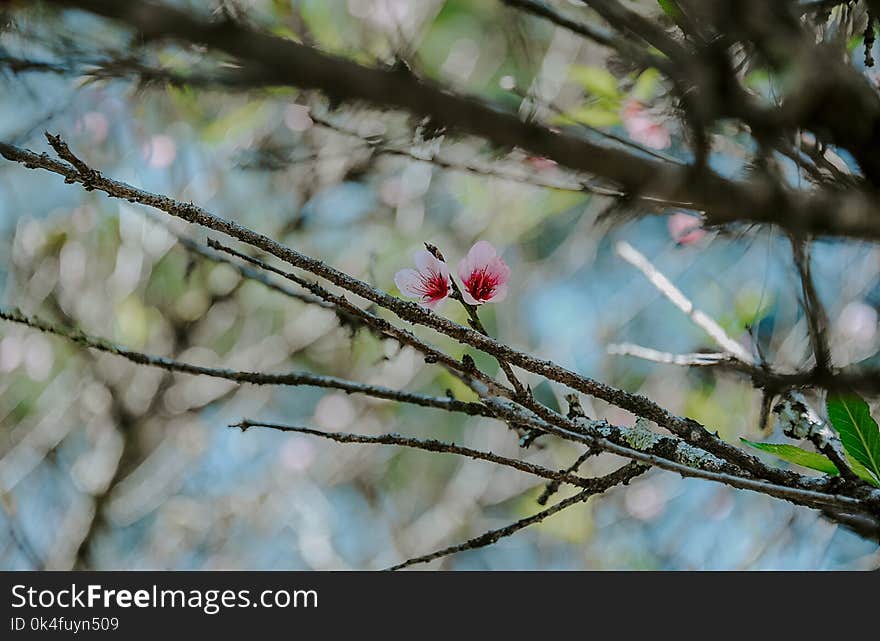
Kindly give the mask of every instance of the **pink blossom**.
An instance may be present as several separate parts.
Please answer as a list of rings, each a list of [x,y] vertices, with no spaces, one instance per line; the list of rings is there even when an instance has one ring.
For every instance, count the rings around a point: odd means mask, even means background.
[[[671,140],[669,131],[665,125],[655,119],[639,101],[629,100],[623,107],[622,116],[624,127],[629,135],[634,141],[655,149],[663,149],[670,146]]]
[[[463,285],[462,295],[466,303],[473,305],[478,305],[488,302],[500,302],[506,297],[508,290],[507,284],[510,276],[510,269],[491,244],[486,241],[479,241],[471,247],[465,258],[461,260],[458,266],[458,272]]]
[[[702,228],[702,221],[698,217],[682,212],[677,212],[669,217],[667,224],[670,235],[677,244],[684,245],[688,245],[696,243],[700,240],[707,234],[706,230]]]
[[[402,294],[408,297],[418,299],[421,304],[432,309],[448,297],[450,290],[450,277],[447,265],[425,250],[420,250],[415,253],[414,258],[417,269],[404,269],[397,272],[394,278],[395,283]]]

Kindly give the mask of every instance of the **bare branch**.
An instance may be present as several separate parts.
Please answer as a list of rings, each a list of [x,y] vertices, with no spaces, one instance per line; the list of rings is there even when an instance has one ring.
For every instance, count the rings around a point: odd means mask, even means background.
[[[628,58],[645,66],[668,69],[669,65],[667,60],[652,53],[646,48],[637,46],[630,40],[612,32],[605,31],[585,22],[575,20],[564,15],[543,1],[535,0],[501,0],[505,5],[547,20],[552,23],[599,44],[613,49]]]
[[[692,419],[675,416],[650,399],[615,388],[562,367],[551,361],[537,358],[438,315],[420,305],[391,296],[369,284],[229,220],[223,219],[191,203],[184,203],[110,179],[91,169],[84,176],[71,165],[11,145],[0,143],[0,154],[29,168],[41,168],[63,176],[67,182],[80,183],[87,189],[97,189],[113,197],[149,206],[186,221],[216,230],[267,252],[288,263],[325,279],[394,313],[403,320],[423,325],[526,370],[598,398],[661,425],[691,443],[735,464],[759,477],[779,484],[791,481],[787,472],[764,465],[756,458],[725,442]],[[389,322],[371,315],[346,301],[344,297],[336,296],[333,301],[368,322],[368,318],[382,330],[404,337],[421,351],[431,349],[410,334],[397,329]],[[291,274],[275,270],[322,297],[323,288]],[[452,361],[448,366],[464,376],[479,378],[474,368]],[[436,350],[432,350],[431,358],[445,364],[451,359]],[[541,417],[546,410],[536,406],[529,406]],[[54,136],[51,140],[56,146],[66,145]],[[479,381],[485,385],[498,385],[493,382]]]
[[[577,472],[582,464],[589,458],[598,454],[598,451],[592,448],[589,448],[579,456],[569,467],[561,471],[564,473],[573,473]],[[554,480],[547,485],[542,493],[537,500],[538,505],[545,505],[552,496],[558,491],[561,484],[559,480]]]
[[[495,397],[485,397],[483,402],[499,416],[512,422],[522,423],[572,441],[578,442],[649,465],[677,473],[684,477],[700,478],[790,501],[797,504],[818,507],[830,506],[845,511],[871,514],[880,508],[880,490],[859,487],[861,499],[843,495],[779,485],[765,481],[692,467],[632,448],[619,445],[602,436],[597,436],[585,431],[583,423],[575,423],[563,417],[560,423],[565,427],[560,427],[528,414],[508,400]],[[799,475],[782,470],[777,470],[793,484]],[[801,484],[810,485],[809,480],[801,477]],[[813,483],[814,486],[827,486],[827,483]]]
[[[621,343],[619,344],[609,344],[606,349],[608,355],[617,355],[630,356],[658,363],[700,367],[709,366],[716,366],[723,363],[733,365],[740,362],[726,353],[702,353],[678,354],[656,350],[651,348],[629,343]]]
[[[789,236],[793,253],[794,261],[799,274],[803,298],[803,307],[809,331],[810,339],[816,362],[816,369],[821,372],[829,369],[831,365],[831,357],[827,334],[828,319],[825,310],[818,297],[810,266],[809,246],[806,240],[791,234]]]
[[[238,423],[230,426],[245,431],[253,427],[261,427],[279,431],[306,434],[344,443],[391,445],[439,453],[455,454],[478,460],[482,460],[508,467],[559,483],[565,483],[584,488],[592,487],[592,480],[575,475],[569,472],[559,472],[528,462],[474,449],[432,439],[427,440],[407,437],[396,434],[370,435],[323,431],[305,427],[243,419]]]
[[[138,364],[186,374],[206,376],[255,385],[307,386],[337,389],[345,392],[362,394],[378,398],[472,415],[493,416],[491,412],[479,403],[469,403],[446,397],[435,397],[391,389],[382,386],[365,384],[330,376],[317,375],[306,372],[294,372],[275,374],[206,367],[177,361],[164,357],[146,354],[124,348],[103,339],[92,337],[78,330],[47,322],[37,318],[25,316],[18,311],[0,308],[0,318],[62,337],[88,348],[116,355]]]
[[[428,562],[463,551],[484,547],[492,544],[503,538],[511,535],[524,528],[539,522],[571,506],[585,501],[594,495],[599,494],[617,485],[626,484],[634,477],[647,471],[647,467],[635,463],[631,463],[608,475],[593,480],[593,486],[540,512],[500,529],[492,530],[463,543],[448,547],[428,554],[413,558],[390,567],[386,570],[393,571],[419,564]]]
[[[570,132],[561,133],[536,123],[521,121],[515,114],[499,111],[481,100],[448,92],[410,74],[394,69],[369,68],[280,37],[269,35],[236,22],[208,22],[181,10],[153,2],[121,3],[110,0],[51,0],[58,5],[81,8],[125,23],[147,38],[170,38],[201,44],[236,57],[264,85],[288,85],[323,90],[332,100],[363,100],[379,106],[401,109],[456,129],[481,136],[502,147],[518,147],[554,160],[564,166],[608,179],[627,193],[645,194],[663,201],[694,203],[693,208],[704,212],[712,224],[746,221],[778,224],[804,232],[880,239],[880,229],[875,216],[875,197],[868,192],[855,190],[844,198],[830,190],[805,193],[787,190],[763,175],[739,182],[726,179],[706,168],[679,167],[607,146],[595,144]],[[618,28],[631,31],[670,55],[680,47],[661,30],[613,2],[591,2],[591,6]],[[861,95],[868,87],[862,78],[860,87],[851,87]],[[750,105],[742,109],[748,115],[754,115]],[[851,138],[855,140],[853,132],[843,132]]]
[[[702,329],[721,347],[732,356],[745,363],[754,364],[754,358],[738,343],[728,336],[721,326],[704,312],[694,307],[693,303],[642,254],[625,241],[621,241],[616,244],[615,249],[619,256],[642,272],[659,292],[690,318],[692,322]]]

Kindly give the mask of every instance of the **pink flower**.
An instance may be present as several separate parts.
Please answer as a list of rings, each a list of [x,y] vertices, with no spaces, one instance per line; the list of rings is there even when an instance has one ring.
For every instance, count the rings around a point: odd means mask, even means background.
[[[666,126],[655,119],[640,102],[630,99],[623,107],[622,116],[624,127],[629,135],[634,141],[655,149],[663,149],[670,146],[671,142],[670,134]]]
[[[677,212],[669,217],[667,224],[670,235],[677,244],[682,245],[688,245],[693,244],[699,241],[707,234],[706,230],[702,228],[702,221],[698,217],[682,212]]]
[[[473,305],[478,305],[488,302],[500,302],[506,297],[508,290],[507,284],[510,276],[510,269],[491,244],[486,241],[477,241],[458,265],[458,272],[463,285],[462,295],[466,303]]]
[[[420,303],[430,309],[434,309],[437,305],[448,297],[450,290],[450,277],[447,265],[425,250],[420,250],[415,253],[414,258],[417,269],[404,269],[397,272],[394,278],[395,283],[402,294],[408,297],[418,299]]]

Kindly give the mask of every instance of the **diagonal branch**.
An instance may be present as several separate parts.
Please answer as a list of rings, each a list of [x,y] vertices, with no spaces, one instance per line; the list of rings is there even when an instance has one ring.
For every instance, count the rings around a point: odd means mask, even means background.
[[[460,552],[488,546],[529,526],[540,522],[549,517],[567,508],[585,501],[594,495],[599,494],[617,485],[626,484],[634,477],[646,471],[650,468],[635,463],[631,463],[604,477],[593,479],[593,486],[581,492],[531,516],[499,529],[491,530],[479,536],[460,544],[455,545],[424,555],[416,557],[387,568],[392,571],[431,561]]]
[[[880,491],[869,488],[859,488],[864,499],[821,491],[802,489],[796,486],[799,475],[782,470],[778,470],[793,486],[782,485],[761,480],[693,467],[630,447],[619,445],[602,436],[597,436],[598,431],[584,432],[584,426],[562,417],[561,427],[525,413],[509,400],[481,395],[485,404],[500,418],[530,426],[572,441],[578,442],[649,465],[677,473],[684,477],[700,478],[728,485],[735,488],[749,490],[811,507],[833,507],[845,511],[873,514],[880,508]],[[812,484],[826,486],[825,482]],[[808,480],[801,477],[806,485]]]
[[[102,191],[111,197],[145,205],[186,221],[218,231],[264,251],[292,265],[329,281],[396,314],[400,319],[425,326],[521,368],[595,397],[657,423],[693,444],[733,463],[755,475],[775,483],[790,482],[788,473],[764,464],[754,457],[714,435],[694,420],[677,416],[644,396],[633,394],[579,374],[548,360],[537,358],[449,320],[417,304],[394,297],[317,259],[305,255],[274,240],[227,219],[221,218],[194,204],[176,201],[166,196],[152,193],[106,177],[91,168],[84,174],[69,164],[0,142],[0,155],[31,168],[40,168],[63,176],[66,182],[82,184],[85,189]],[[451,370],[462,374],[466,383],[473,384],[466,378],[480,379],[476,368],[454,361],[444,354],[427,346],[412,335],[348,302],[344,297],[326,293],[334,302],[387,332],[404,339],[431,358],[448,365]],[[320,296],[324,289],[299,277],[275,270]],[[59,156],[72,154],[65,143],[56,137],[49,137],[50,143],[58,147]],[[480,380],[485,385],[493,386],[497,383]],[[529,407],[535,411],[542,412],[540,407]]]
[[[551,158],[561,165],[610,180],[627,193],[646,194],[663,201],[692,202],[694,209],[704,211],[713,225],[739,221],[774,223],[807,232],[880,239],[880,226],[877,222],[875,196],[855,189],[845,197],[832,191],[801,192],[788,190],[761,176],[741,181],[729,180],[706,168],[679,167],[592,142],[569,131],[561,132],[533,122],[524,122],[515,114],[503,111],[474,97],[456,94],[396,68],[369,68],[281,37],[270,35],[243,24],[227,21],[211,22],[164,4],[143,1],[121,3],[114,0],[51,0],[54,4],[82,9],[125,23],[146,39],[172,39],[206,46],[232,56],[262,85],[288,85],[321,90],[333,101],[362,100],[381,107],[400,109],[454,129],[478,135],[501,147],[518,147],[540,156]],[[664,33],[615,3],[594,1],[590,5],[615,25],[638,34],[662,50],[679,46]]]
[[[625,241],[621,241],[616,244],[615,249],[618,255],[633,266],[640,270],[656,289],[666,298],[690,318],[693,323],[702,329],[721,347],[732,356],[747,364],[754,364],[754,358],[738,343],[731,338],[718,323],[704,312],[696,308],[692,302],[641,253]]]
[[[522,471],[558,483],[565,483],[584,488],[592,487],[592,480],[565,471],[559,472],[536,464],[470,448],[432,439],[428,440],[407,437],[396,434],[387,434],[371,436],[337,432],[328,432],[305,427],[243,419],[238,423],[230,426],[245,431],[253,427],[260,427],[280,431],[306,434],[344,443],[391,445],[433,452],[456,454],[478,460],[483,460]]]
[[[652,348],[630,343],[608,344],[606,351],[609,355],[615,355],[630,356],[658,363],[697,367],[716,366],[723,365],[734,368],[741,363],[725,352],[715,353],[705,353],[701,352],[684,354],[679,354],[657,350]]]
[[[344,297],[330,292],[325,288],[314,282],[305,279],[291,272],[287,272],[246,254],[224,245],[209,237],[208,244],[211,248],[238,258],[268,272],[274,273],[300,285],[320,299],[353,316],[380,333],[396,340],[401,344],[412,347],[423,354],[426,362],[442,364],[448,370],[466,383],[473,377],[506,396],[512,393],[476,368],[466,363],[457,361],[446,354],[429,345],[410,332],[396,327],[372,313],[353,304]]]
[[[20,311],[0,308],[0,319],[21,324],[48,333],[60,336],[88,348],[116,355],[138,364],[186,374],[224,379],[239,383],[259,385],[306,386],[336,389],[349,393],[363,394],[377,398],[472,415],[495,416],[485,407],[478,403],[463,402],[452,398],[431,396],[401,391],[377,385],[366,384],[331,376],[318,375],[305,372],[292,372],[280,374],[273,374],[207,367],[178,361],[160,356],[151,355],[127,349],[100,338],[92,337],[78,330],[24,315]]]

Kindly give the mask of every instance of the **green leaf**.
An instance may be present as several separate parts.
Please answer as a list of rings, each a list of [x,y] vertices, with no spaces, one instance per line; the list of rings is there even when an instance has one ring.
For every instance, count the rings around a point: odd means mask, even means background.
[[[579,122],[594,127],[610,127],[618,124],[622,121],[617,110],[604,107],[600,105],[592,105],[579,108],[572,111],[559,118],[560,121]]]
[[[618,82],[614,75],[600,67],[594,67],[582,65],[572,65],[570,72],[570,78],[584,87],[587,92],[594,96],[616,100],[620,100],[620,93],[618,87]]]
[[[846,46],[848,52],[851,53],[855,51],[859,47],[863,44],[863,35],[859,34],[860,35],[851,36],[848,40]]]
[[[632,97],[643,103],[649,103],[655,94],[661,78],[660,72],[654,68],[647,68],[639,75],[634,84],[631,93]]]
[[[853,458],[850,454],[844,452],[845,457],[854,473],[861,479],[878,487],[880,487],[880,481],[877,480],[866,467]]]
[[[835,475],[840,473],[832,461],[822,454],[808,451],[792,445],[784,444],[762,443],[753,442],[746,439],[741,439],[744,443],[756,449],[770,453],[782,459],[795,464],[829,474]]]
[[[677,24],[682,18],[682,12],[676,0],[658,0],[658,4],[665,14],[672,18]]]
[[[838,432],[845,451],[853,459],[864,466],[880,480],[880,430],[875,420],[871,417],[868,405],[860,396],[853,394],[848,395],[829,395],[827,402],[828,415],[832,425]]]

